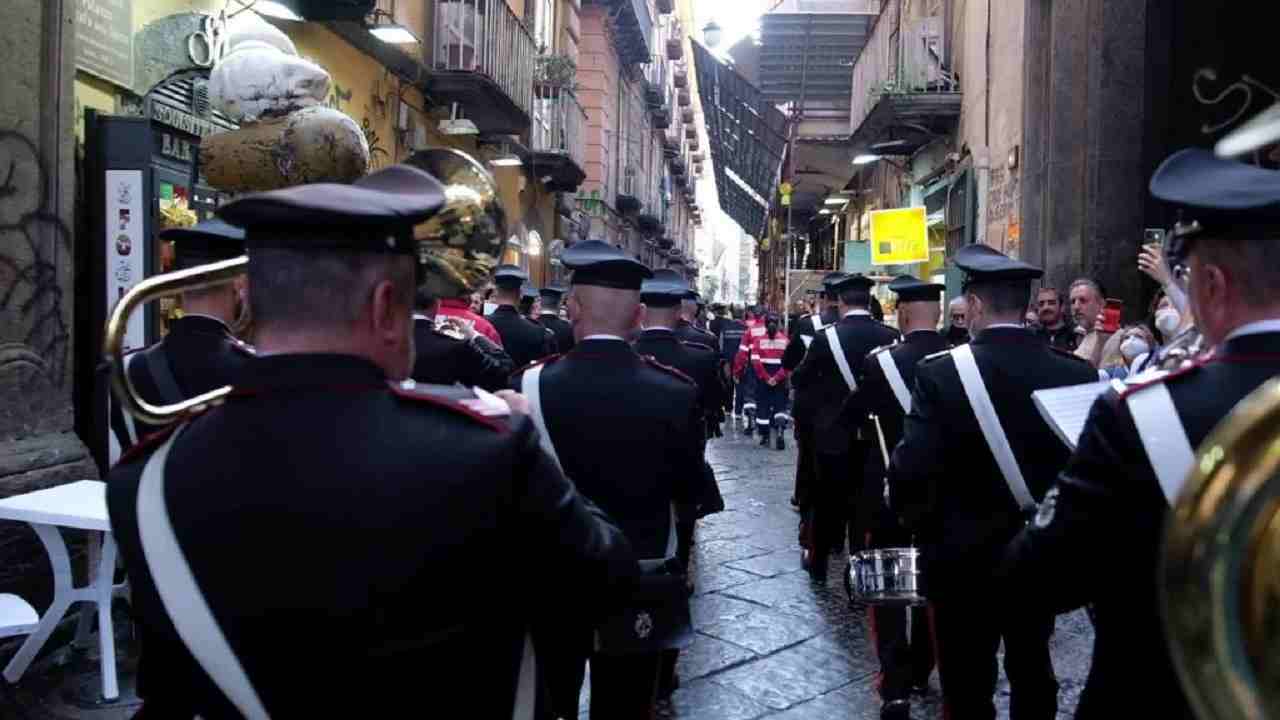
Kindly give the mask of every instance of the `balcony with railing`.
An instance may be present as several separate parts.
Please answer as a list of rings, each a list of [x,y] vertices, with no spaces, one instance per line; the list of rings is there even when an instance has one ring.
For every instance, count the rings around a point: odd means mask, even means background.
[[[654,56],[644,70],[645,100],[651,115],[652,124],[655,129],[665,129],[669,127],[672,121],[672,94],[669,78],[669,66],[660,56]]]
[[[575,192],[586,176],[584,165],[585,144],[583,134],[587,121],[587,114],[574,93],[567,88],[538,88],[534,95],[530,133],[531,164],[537,177],[546,178],[545,187],[552,192]]]
[[[908,155],[937,136],[951,132],[958,121],[962,98],[959,84],[951,69],[944,66],[946,35],[942,16],[900,19],[902,0],[891,0],[886,4],[853,68],[850,126],[854,151],[886,155]]]
[[[534,79],[537,53],[536,42],[504,0],[438,1],[432,18],[429,72],[425,88],[435,101],[458,104],[466,118],[473,122],[481,134],[520,134],[529,128],[534,96]]]

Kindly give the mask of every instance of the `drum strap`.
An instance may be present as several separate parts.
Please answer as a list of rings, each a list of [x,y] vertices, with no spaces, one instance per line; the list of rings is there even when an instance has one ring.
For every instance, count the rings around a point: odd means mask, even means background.
[[[1182,486],[1194,463],[1194,454],[1190,442],[1167,387],[1159,382],[1127,396],[1126,403],[1134,420],[1138,434],[1167,502],[1172,503]]]
[[[909,414],[911,407],[911,397],[901,373],[889,351],[883,351],[877,354],[877,360],[899,404],[903,410],[904,414]]]
[[[827,338],[838,369],[851,393],[858,392],[858,387],[851,368],[840,341],[835,324],[827,327],[824,331]]]
[[[1006,435],[981,376],[970,346],[964,343],[951,351],[964,391],[974,412],[975,417],[1010,491],[1018,505],[1026,511],[1034,508],[1036,503],[1028,489],[1019,466],[1010,446]]]
[[[140,481],[136,507],[139,535],[146,563],[163,604],[179,636],[194,658],[214,683],[247,720],[269,720],[269,715],[217,622],[196,580],[177,540],[166,505],[164,494],[165,467],[170,449],[186,424],[179,426],[145,464]]]
[[[138,433],[136,424],[132,415],[121,407],[117,407],[123,418],[124,426],[128,436],[128,449],[137,443],[138,439]],[[124,356],[124,365],[126,377],[128,375],[132,363],[137,356],[137,353]],[[116,403],[115,397],[108,397],[111,402]]]
[[[521,379],[521,393],[525,395],[530,407],[531,418],[540,435],[539,444],[564,475],[564,470],[553,445],[542,408],[540,393],[540,377],[544,365],[537,365],[524,372]],[[675,507],[674,502],[670,507],[669,533],[665,557],[653,559],[641,559],[639,563],[642,569],[647,570],[661,566],[676,555],[678,544]]]

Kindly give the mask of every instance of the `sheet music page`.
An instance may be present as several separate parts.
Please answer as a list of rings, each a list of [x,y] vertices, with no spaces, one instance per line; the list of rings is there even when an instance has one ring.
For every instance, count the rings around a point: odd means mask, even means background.
[[[1109,380],[1085,384],[1033,391],[1032,397],[1036,407],[1042,416],[1063,442],[1074,451],[1077,445],[1091,407],[1096,398],[1112,386]]]

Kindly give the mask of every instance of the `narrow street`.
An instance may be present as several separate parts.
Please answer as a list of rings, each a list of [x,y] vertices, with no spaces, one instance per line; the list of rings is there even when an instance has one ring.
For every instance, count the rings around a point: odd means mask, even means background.
[[[796,456],[789,437],[787,451],[759,448],[755,441],[737,434],[714,441],[708,452],[728,507],[700,523],[694,554],[696,593],[692,608],[697,637],[693,646],[682,653],[678,671],[682,685],[660,717],[687,720],[807,720],[878,717],[879,699],[873,686],[877,667],[864,608],[848,603],[841,576],[843,563],[832,562],[826,587],[815,585],[800,566],[797,544],[797,515],[789,506]],[[1070,718],[1089,666],[1093,630],[1083,611],[1060,617],[1053,643],[1054,664],[1061,684],[1059,717]],[[913,699],[913,718],[942,718],[936,671],[927,697]],[[1003,718],[1008,716],[1008,687],[1002,675],[997,705]]]

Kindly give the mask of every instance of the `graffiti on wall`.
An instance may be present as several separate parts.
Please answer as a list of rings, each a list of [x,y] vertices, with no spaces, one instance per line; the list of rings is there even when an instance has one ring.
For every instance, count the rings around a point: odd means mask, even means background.
[[[0,129],[0,313],[16,313],[19,328],[25,329],[20,340],[34,349],[44,358],[53,382],[60,387],[66,380],[70,345],[70,333],[63,307],[63,290],[58,281],[59,263],[68,262],[71,256],[71,233],[66,225],[46,203],[46,170],[41,164],[35,142],[18,132]]]

